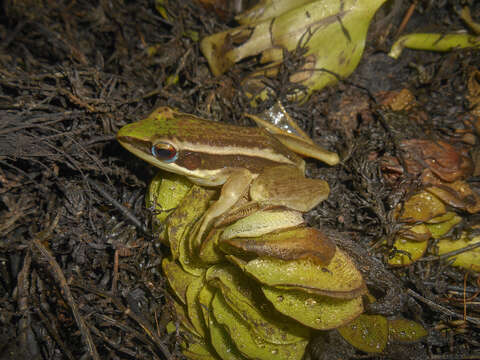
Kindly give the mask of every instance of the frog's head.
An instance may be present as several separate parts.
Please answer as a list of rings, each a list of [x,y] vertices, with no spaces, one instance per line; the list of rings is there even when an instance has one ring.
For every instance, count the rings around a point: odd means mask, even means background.
[[[166,107],[162,107],[157,109],[146,118],[140,121],[123,126],[117,133],[117,139],[122,146],[135,155],[153,165],[164,170],[184,175],[192,175],[175,163],[178,158],[181,147],[177,140],[179,133],[178,119],[174,110]]]

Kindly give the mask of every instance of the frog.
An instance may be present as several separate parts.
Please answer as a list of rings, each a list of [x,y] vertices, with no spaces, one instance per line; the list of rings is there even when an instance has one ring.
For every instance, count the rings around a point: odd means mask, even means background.
[[[200,242],[205,232],[220,218],[240,204],[242,199],[249,198],[251,202],[260,204],[260,208],[279,207],[302,212],[308,212],[328,197],[330,189],[328,183],[321,179],[305,178],[305,160],[295,151],[298,147],[301,154],[315,157],[315,152],[311,150],[311,155],[306,153],[305,149],[313,148],[310,141],[299,138],[287,142],[279,140],[276,135],[263,128],[241,126],[211,121],[167,107],[159,107],[143,120],[125,125],[117,132],[117,139],[124,148],[150,164],[165,171],[184,176],[195,184],[206,187],[219,187],[221,190],[218,198],[203,215],[195,235]],[[338,157],[335,153],[327,152],[331,156]],[[322,159],[322,155],[316,158]]]

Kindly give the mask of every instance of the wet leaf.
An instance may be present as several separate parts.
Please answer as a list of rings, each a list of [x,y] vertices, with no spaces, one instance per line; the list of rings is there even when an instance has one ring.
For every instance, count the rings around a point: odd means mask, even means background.
[[[406,252],[411,255],[409,256],[398,251],[393,257],[388,260],[388,264],[392,266],[406,266],[411,264],[423,256],[426,250],[428,245],[427,241],[420,242],[416,241],[412,241],[402,237],[397,237],[393,245],[395,249]]]
[[[178,302],[174,299],[173,302],[177,318],[181,324],[186,330],[188,332],[200,338],[200,334],[195,330],[195,328],[188,317],[187,312],[186,306],[183,305]]]
[[[191,182],[183,176],[177,175],[172,173],[159,171],[149,185],[145,200],[146,198],[146,207],[153,210],[156,214],[155,216],[156,222],[154,223],[156,227],[155,230],[158,231],[159,224],[163,225],[166,219],[174,210],[176,208],[192,186]],[[160,237],[163,242],[165,234]]]
[[[224,229],[213,229],[208,235],[201,245],[198,255],[200,261],[207,264],[214,264],[224,261],[224,254],[220,250],[217,245],[220,237]]]
[[[459,180],[452,183],[444,183],[426,188],[427,191],[435,195],[447,204],[451,206],[466,210],[470,213],[475,213],[480,212],[480,195],[472,190],[470,186],[466,181]]]
[[[207,332],[206,329],[206,324],[204,321],[202,310],[198,298],[199,294],[203,287],[206,283],[204,275],[200,277],[196,278],[188,285],[186,292],[187,312],[188,316],[197,333],[201,335],[204,339]]]
[[[311,294],[299,291],[289,291],[263,285],[262,289],[265,295],[279,312],[288,316],[311,328],[322,330],[334,329],[351,321],[363,312],[363,303],[361,297],[346,300],[342,299],[331,298],[326,296]]]
[[[452,215],[447,217],[442,217],[447,220],[441,222],[435,223],[431,223],[426,225],[429,229],[431,233],[433,238],[437,239],[442,237],[452,230],[453,227],[461,222],[462,218],[453,212],[449,212],[445,215]]]
[[[210,331],[210,337],[213,347],[222,359],[223,360],[240,360],[247,359],[239,352],[225,328],[216,321],[212,314],[209,327]]]
[[[206,279],[214,286],[219,287],[226,302],[246,323],[255,335],[261,337],[264,341],[275,344],[290,344],[305,340],[309,338],[309,330],[289,318],[282,315],[277,312],[270,302],[266,300],[258,286],[255,286],[254,280],[245,276],[240,269],[230,264],[212,266],[207,272]]]
[[[425,241],[429,240],[432,236],[432,235],[428,227],[424,224],[419,224],[408,228],[402,229],[401,233],[401,237],[413,241]]]
[[[424,327],[420,324],[414,321],[405,319],[397,319],[388,321],[389,329],[389,341],[396,342],[407,342],[407,343],[419,341],[424,337],[428,335],[428,333]]]
[[[386,348],[388,337],[388,324],[387,320],[384,316],[376,315],[361,315],[348,324],[337,329],[345,340],[358,349],[368,353],[380,353]]]
[[[408,199],[404,204],[403,211],[401,215],[400,219],[405,221],[420,222],[424,222],[429,220],[435,217],[442,215],[446,212],[445,206],[442,201],[435,196],[426,191],[422,191],[421,193],[415,194]]]
[[[441,255],[453,251],[461,249],[469,245],[472,245],[480,242],[480,236],[476,236],[471,239],[468,239],[467,233],[463,233],[460,239],[454,240],[448,238],[440,240],[437,244],[438,248],[438,252],[440,256]],[[462,267],[466,269],[476,271],[480,271],[480,247],[455,255],[448,259],[455,259],[452,265]]]
[[[275,21],[258,14],[259,10],[252,14],[239,17],[246,25],[208,36],[201,41],[201,49],[208,61],[214,75],[219,76],[244,58],[260,55],[260,64],[269,64],[268,67],[252,74],[251,79],[258,85],[255,80],[258,75],[275,75],[277,66],[283,61],[283,49],[292,51],[303,45],[307,48],[304,66],[290,76],[290,81],[301,84],[307,88],[307,95],[312,91],[320,89],[337,81],[353,72],[361,58],[365,44],[366,33],[372,17],[385,0],[350,0],[340,3],[335,0],[306,2],[302,1],[292,8],[293,3],[286,6],[278,6],[284,12],[280,14],[275,11]],[[302,98],[305,94],[297,94],[297,98]],[[258,19],[258,23],[252,23],[252,19]],[[324,68],[328,71],[317,71]],[[268,15],[270,10],[266,9]]]
[[[208,327],[210,323],[210,316],[211,302],[216,291],[216,288],[213,287],[207,284],[205,284],[200,291],[198,295],[198,302],[200,306],[203,316],[204,323],[208,326],[206,327]]]
[[[192,343],[188,345],[187,349],[183,350],[183,354],[190,360],[221,360],[216,354],[214,350],[211,347],[211,346],[205,343],[201,343]]]
[[[270,258],[258,258],[245,263],[242,267],[243,270],[263,284],[289,290],[302,290],[307,292],[336,298],[351,299],[365,293],[366,289],[361,273],[357,269],[351,259],[341,250],[337,249],[335,255],[329,264],[325,266],[318,265],[309,260],[293,260],[287,261]]]
[[[297,211],[287,210],[261,210],[239,220],[225,228],[220,240],[231,239],[237,237],[251,237],[260,236],[272,232],[290,228],[304,224],[304,220],[301,213]]]
[[[390,51],[389,56],[398,59],[404,47],[411,49],[443,52],[452,51],[456,49],[467,48],[480,48],[480,39],[476,36],[465,33],[460,34],[428,33],[412,33],[401,37],[394,43]]]
[[[162,259],[162,269],[171,287],[175,294],[182,303],[186,305],[186,292],[188,284],[195,280],[197,277],[185,271],[177,262],[167,258]]]
[[[469,156],[462,150],[458,150],[448,142],[440,140],[436,141],[420,139],[410,139],[401,141],[400,146],[404,154],[404,159],[408,173],[420,175],[430,171],[441,180],[447,182],[451,182],[462,179],[470,175],[472,170],[472,162]]]
[[[193,225],[193,222],[199,218],[206,210],[209,206],[209,202],[215,194],[215,191],[205,189],[195,185],[189,190],[176,209],[171,215],[168,220],[167,227],[167,235],[174,261],[180,258],[180,246],[184,245],[185,240],[189,227]]]
[[[263,360],[269,360],[273,359],[280,360],[301,360],[308,342],[307,340],[301,341],[293,344],[285,345],[273,344],[266,342],[262,339],[253,335],[246,323],[233,311],[225,301],[220,292],[217,292],[212,301],[212,310],[215,320],[226,328],[237,349],[246,357]]]

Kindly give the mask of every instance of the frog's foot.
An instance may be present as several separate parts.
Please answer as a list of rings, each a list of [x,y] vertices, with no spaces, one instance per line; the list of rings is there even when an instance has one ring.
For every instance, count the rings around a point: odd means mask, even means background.
[[[328,197],[329,193],[329,186],[327,182],[323,180],[306,178],[298,169],[288,165],[280,165],[271,168],[267,168],[255,179],[250,187],[250,194],[251,200],[264,204],[268,204],[272,206],[283,206],[290,209],[305,212],[310,210]]]
[[[212,204],[199,221],[201,224],[195,234],[195,244],[201,244],[203,236],[213,221],[215,219],[227,212],[246,194],[253,179],[253,174],[246,169],[239,169],[232,172],[232,173],[222,187],[220,197],[216,202]]]
[[[290,116],[279,100],[269,109],[259,116],[247,113],[245,115],[254,121],[258,126],[266,129],[278,140],[286,147],[294,152],[303,156],[313,158],[321,161],[333,166],[339,163],[340,159],[337,153],[329,151],[318,145],[306,134]]]

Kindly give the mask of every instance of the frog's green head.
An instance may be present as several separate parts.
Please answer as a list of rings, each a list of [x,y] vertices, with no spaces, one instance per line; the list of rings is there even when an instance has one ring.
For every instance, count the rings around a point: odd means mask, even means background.
[[[162,107],[157,109],[146,118],[140,121],[123,126],[117,133],[117,139],[122,146],[135,155],[155,166],[164,170],[185,175],[192,175],[174,163],[178,159],[179,147],[176,143],[176,138],[179,133],[178,122],[175,111],[169,108]]]

